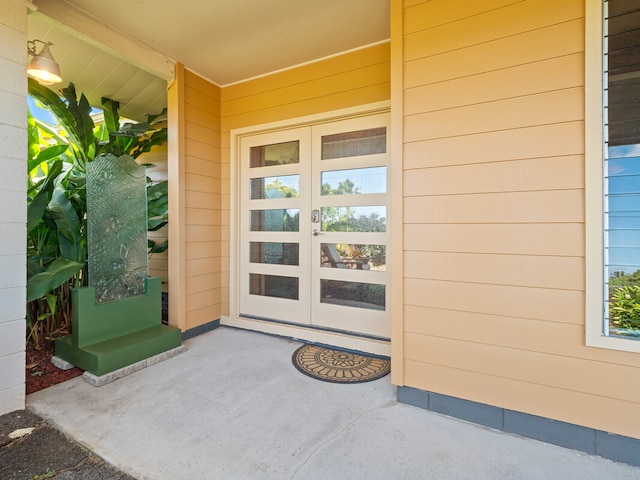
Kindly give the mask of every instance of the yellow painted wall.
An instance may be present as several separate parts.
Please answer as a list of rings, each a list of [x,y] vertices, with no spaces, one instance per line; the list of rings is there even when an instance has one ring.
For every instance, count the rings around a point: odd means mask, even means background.
[[[220,112],[220,88],[185,69],[179,63],[176,67],[176,79],[169,89],[169,148],[170,152],[169,173],[169,239],[171,247],[169,252],[170,278],[169,318],[171,324],[178,326],[184,331],[220,318],[221,296],[221,211],[222,204],[221,185]]]
[[[223,88],[221,94],[222,122],[222,255],[223,315],[229,315],[230,229],[230,130],[251,126],[388,100],[390,93],[389,43],[385,43],[274,74]]]
[[[394,58],[394,78],[401,78],[403,168],[404,284],[402,329],[397,382],[409,386],[638,438],[640,438],[640,355],[585,346],[584,79],[584,0],[425,0],[393,1],[394,17],[401,16],[403,26],[392,35],[392,41],[403,44]]]

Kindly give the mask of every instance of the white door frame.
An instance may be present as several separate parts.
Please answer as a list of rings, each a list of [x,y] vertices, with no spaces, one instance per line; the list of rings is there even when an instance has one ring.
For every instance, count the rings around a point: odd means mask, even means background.
[[[239,317],[239,254],[240,228],[238,217],[240,202],[240,193],[238,183],[240,179],[240,139],[244,136],[265,133],[328,122],[371,115],[377,113],[390,112],[390,101],[383,101],[339,110],[231,130],[230,135],[230,257],[229,274],[229,316],[221,316],[221,324],[229,326],[267,333],[381,355],[391,356],[390,342],[386,340],[337,332],[297,325]],[[389,232],[394,228],[391,218],[387,225]],[[394,246],[390,243],[389,252]]]

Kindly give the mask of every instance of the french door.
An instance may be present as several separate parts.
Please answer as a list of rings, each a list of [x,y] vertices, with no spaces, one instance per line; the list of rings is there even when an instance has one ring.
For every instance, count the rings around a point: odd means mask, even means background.
[[[240,316],[285,322],[385,338],[389,337],[389,272],[386,259],[390,236],[387,227],[389,208],[389,119],[387,113],[243,137],[240,143],[240,187],[239,304]]]

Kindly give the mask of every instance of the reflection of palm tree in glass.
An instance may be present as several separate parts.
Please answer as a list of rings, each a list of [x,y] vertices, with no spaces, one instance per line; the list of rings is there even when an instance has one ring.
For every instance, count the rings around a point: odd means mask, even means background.
[[[339,195],[360,194],[361,192],[359,187],[355,189],[355,183],[349,179],[345,179],[345,180],[339,183],[337,189],[332,189],[330,183],[323,183],[321,195]]]
[[[338,227],[338,225],[349,225],[354,219],[354,210],[350,207],[324,207],[322,210],[322,217],[323,230],[328,231],[353,231]],[[355,188],[355,183],[348,179],[339,183],[337,188],[333,189],[329,183],[322,184],[322,195],[342,195],[359,194],[361,189]]]
[[[299,209],[283,209],[281,210],[274,210],[268,211],[268,217],[266,220],[266,231],[299,231]],[[284,185],[277,177],[265,186],[265,191],[264,198],[268,199],[287,198],[295,198],[299,196],[297,190],[289,186]]]
[[[288,210],[284,210],[283,219],[283,231],[293,231],[297,232],[299,229],[299,212],[297,209],[295,214],[291,215]]]
[[[322,230],[327,231],[352,232],[386,232],[386,219],[374,211],[366,215],[356,215],[358,207],[344,206],[346,207],[322,207]],[[355,258],[369,258],[374,267],[385,263],[385,247],[378,245],[354,245],[341,245],[338,249],[342,257]],[[361,193],[360,188],[356,188],[354,182],[348,178],[338,184],[337,188],[332,189],[330,183],[323,183],[322,188],[322,195],[353,195]]]
[[[293,188],[288,186],[281,183],[280,179],[277,178],[265,186],[265,198],[269,199],[280,198],[295,198],[298,196],[298,192]]]

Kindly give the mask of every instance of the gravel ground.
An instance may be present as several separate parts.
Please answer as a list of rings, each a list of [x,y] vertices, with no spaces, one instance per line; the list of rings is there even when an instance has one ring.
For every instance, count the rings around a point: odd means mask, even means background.
[[[117,469],[58,431],[38,416],[28,411],[21,410],[0,416],[0,480],[29,480],[51,478],[59,480],[136,480]]]

